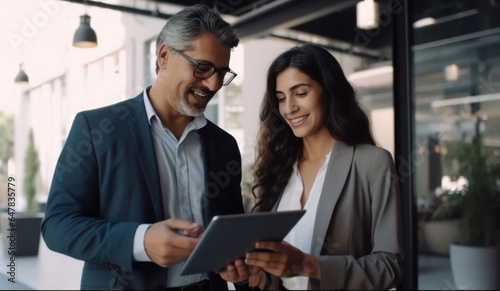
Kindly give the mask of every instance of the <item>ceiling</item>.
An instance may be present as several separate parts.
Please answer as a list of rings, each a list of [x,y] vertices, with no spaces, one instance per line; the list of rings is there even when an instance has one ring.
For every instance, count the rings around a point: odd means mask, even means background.
[[[290,39],[298,42],[317,41],[329,49],[346,52],[376,61],[384,61],[392,58],[392,17],[401,10],[400,1],[390,0],[375,0],[379,4],[380,12],[379,27],[371,30],[361,30],[356,27],[356,4],[361,0],[199,0],[60,0],[71,2],[168,19],[171,15],[162,11],[161,7],[165,4],[171,4],[182,7],[200,3],[216,7],[222,13],[229,16],[233,19],[232,23],[238,30],[242,38],[275,37]],[[435,24],[422,27],[416,29],[414,35],[414,44],[428,43],[448,37],[450,28],[461,26],[457,33],[465,33],[491,27],[500,26],[500,18],[494,15],[500,15],[500,0],[480,0],[476,1],[464,0],[424,0],[414,1],[408,0],[411,8],[412,22],[427,17],[432,17],[436,19]]]

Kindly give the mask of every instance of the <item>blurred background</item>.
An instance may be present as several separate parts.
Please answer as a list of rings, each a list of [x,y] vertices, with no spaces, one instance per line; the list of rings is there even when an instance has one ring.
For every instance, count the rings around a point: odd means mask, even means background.
[[[395,160],[402,185],[405,222],[405,246],[408,253],[407,275],[401,289],[455,289],[460,286],[454,281],[450,259],[450,247],[461,231],[458,225],[462,216],[456,212],[439,217],[435,215],[449,195],[466,191],[472,177],[462,171],[462,165],[484,157],[493,166],[500,156],[500,16],[500,0],[415,1],[397,0],[308,0],[251,0],[179,1],[156,0],[1,0],[0,5],[0,105],[0,175],[5,182],[10,176],[16,179],[16,211],[25,212],[33,198],[42,213],[58,158],[76,112],[107,105],[134,97],[154,81],[156,37],[169,17],[186,6],[201,3],[217,7],[227,21],[237,28],[241,36],[240,45],[233,51],[230,67],[239,75],[230,85],[221,89],[208,106],[205,116],[236,137],[242,154],[244,166],[243,190],[248,208],[253,202],[248,187],[253,176],[249,167],[254,161],[259,109],[264,90],[266,70],[276,56],[290,47],[304,43],[314,43],[324,46],[338,59],[346,75],[358,92],[359,101],[370,117],[376,142],[391,152]],[[31,280],[36,277],[23,275],[19,279],[34,289],[48,287],[58,289],[78,288],[80,270],[77,262],[67,285],[60,286]],[[464,155],[463,147],[479,144],[481,156]],[[4,211],[8,203],[8,190],[3,185],[0,189],[0,202]],[[24,266],[39,261],[41,255],[28,258]],[[497,193],[500,182],[497,175],[492,177]],[[33,196],[25,195],[30,187],[34,189]],[[34,177],[27,185],[24,178],[29,175]]]

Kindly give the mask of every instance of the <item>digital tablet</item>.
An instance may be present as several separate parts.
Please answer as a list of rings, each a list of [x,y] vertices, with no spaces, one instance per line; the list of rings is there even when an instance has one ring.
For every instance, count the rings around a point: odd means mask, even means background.
[[[199,242],[185,263],[180,275],[186,275],[221,270],[238,258],[244,257],[246,252],[255,249],[255,243],[262,240],[281,241],[304,214],[306,210],[293,210],[289,211],[269,212],[214,216],[201,238]]]

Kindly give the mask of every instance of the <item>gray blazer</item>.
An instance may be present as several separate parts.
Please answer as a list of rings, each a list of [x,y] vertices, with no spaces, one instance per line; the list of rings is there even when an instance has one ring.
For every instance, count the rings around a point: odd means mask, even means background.
[[[354,289],[387,289],[395,287],[401,282],[403,275],[403,256],[401,202],[397,175],[392,157],[387,150],[374,146],[365,144],[349,146],[342,142],[336,141],[333,148],[320,198],[314,227],[311,254],[317,257],[320,263],[321,280],[310,279],[309,289],[317,290]],[[271,288],[277,288],[278,278],[273,278]],[[273,209],[277,209],[278,201]]]

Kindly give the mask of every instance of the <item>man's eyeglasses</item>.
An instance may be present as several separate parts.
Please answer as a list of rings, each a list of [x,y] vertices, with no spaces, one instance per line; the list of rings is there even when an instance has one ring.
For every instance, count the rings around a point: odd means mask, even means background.
[[[201,63],[197,61],[185,54],[181,51],[171,48],[174,51],[181,55],[195,66],[193,73],[194,76],[199,79],[207,79],[211,77],[215,72],[219,72],[222,80],[222,86],[226,86],[231,83],[231,82],[237,75],[235,72],[228,68],[216,69],[213,65],[206,63]]]

